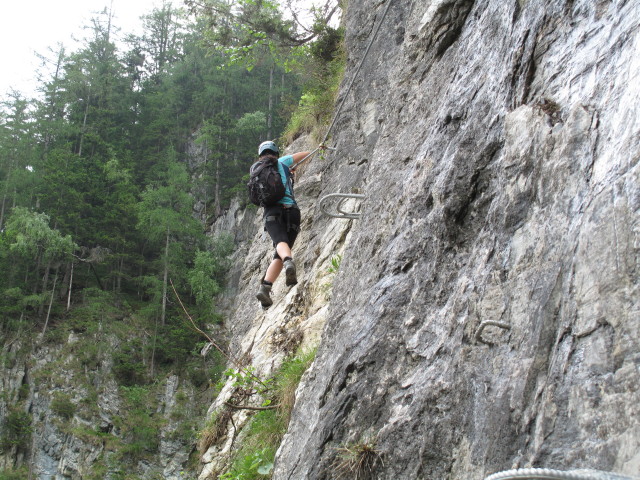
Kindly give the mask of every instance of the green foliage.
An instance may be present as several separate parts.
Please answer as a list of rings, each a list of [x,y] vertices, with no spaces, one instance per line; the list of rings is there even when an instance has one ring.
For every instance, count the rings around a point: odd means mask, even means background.
[[[216,269],[216,264],[217,260],[211,252],[205,251],[197,251],[194,262],[194,266],[189,273],[189,282],[198,305],[209,304],[211,309],[213,309],[213,298],[221,291],[221,287],[215,279]]]
[[[18,324],[17,319],[26,305],[23,290],[19,287],[12,287],[14,288],[9,288],[0,293],[0,324],[4,324],[7,331],[16,331]]]
[[[332,6],[332,2],[327,2],[323,8],[313,7],[303,14],[293,9],[291,2],[288,3],[289,11],[284,11],[278,1],[260,0],[238,0],[232,3],[221,0],[211,0],[204,5],[194,0],[185,0],[193,12],[204,15],[210,26],[206,39],[211,48],[223,52],[227,65],[243,64],[249,69],[255,67],[267,51],[278,64],[288,69],[299,68],[304,64],[311,42],[329,44],[332,28],[328,26],[339,5]],[[314,18],[306,25],[300,24],[300,18],[310,15]],[[319,47],[321,51],[328,47]]]
[[[14,407],[9,410],[3,421],[0,437],[0,452],[5,452],[9,450],[13,447],[17,447],[20,450],[25,450],[29,445],[31,439],[32,429],[32,419],[29,414],[18,407]]]
[[[255,367],[250,366],[240,370],[229,369],[223,374],[229,379],[233,379],[233,387],[241,389],[248,395],[252,395],[257,394],[263,397],[266,397],[272,388],[274,382],[274,378],[270,378],[263,380],[257,376]],[[267,406],[271,403],[271,399],[265,399],[263,406]]]
[[[57,392],[54,396],[51,403],[51,408],[54,414],[66,420],[71,419],[74,415],[76,411],[76,406],[69,395],[62,393]]]
[[[336,273],[339,269],[342,259],[342,255],[338,254],[333,254],[330,261],[331,265],[328,269],[328,273],[332,274]]]
[[[229,376],[235,379],[234,385],[244,388],[249,388],[261,395],[269,394],[272,399],[264,404],[273,404],[273,408],[260,411],[255,415],[248,428],[248,432],[235,456],[231,469],[220,478],[230,480],[270,478],[276,451],[287,429],[295,398],[295,391],[302,376],[315,357],[315,350],[303,352],[286,360],[274,376],[263,382],[258,382],[251,376],[235,372]]]
[[[146,382],[146,369],[142,361],[140,346],[135,344],[138,342],[132,342],[121,347],[121,349],[113,354],[113,364],[112,371],[119,384],[125,387],[129,387]]]
[[[199,232],[199,226],[190,215],[194,199],[188,194],[189,184],[189,177],[185,165],[175,162],[174,153],[169,153],[165,164],[161,165],[156,177],[141,195],[141,201],[138,205],[139,228],[145,231],[149,238],[157,242],[163,242],[168,235],[179,235],[190,234],[194,236]]]
[[[207,250],[198,250],[195,255],[193,266],[187,273],[187,278],[198,309],[192,309],[191,314],[196,317],[202,317],[210,321],[216,317],[215,301],[217,296],[221,291],[225,276],[230,266],[230,256],[234,247],[232,236],[226,234],[222,234],[212,240]]]
[[[220,476],[220,480],[255,480],[271,478],[271,472],[274,466],[273,461],[275,454],[275,449],[267,447],[250,453],[239,458],[230,471]]]
[[[302,134],[316,132],[319,138],[319,132],[330,123],[339,89],[344,73],[345,63],[345,55],[340,41],[333,52],[331,61],[327,62],[315,60],[310,69],[311,73],[304,86],[304,90],[297,108],[294,112],[282,136],[286,143],[290,143]]]
[[[318,39],[311,45],[310,52],[313,57],[328,64],[339,58],[342,54],[342,44],[344,37],[344,27],[334,28],[328,25],[322,25],[318,27],[319,31]]]
[[[61,315],[65,301],[77,302],[83,289],[94,288],[156,302],[156,312],[149,309],[147,319],[154,323],[167,285],[163,274],[168,273],[189,308],[196,302],[208,316],[216,316],[206,298],[221,285],[219,277],[205,283],[205,277],[196,278],[193,298],[187,273],[193,266],[196,249],[204,252],[203,225],[193,218],[193,205],[200,200],[215,207],[202,213],[208,216],[219,214],[237,193],[244,193],[243,177],[255,155],[255,146],[267,135],[278,136],[287,120],[288,105],[300,94],[296,78],[274,67],[269,53],[265,51],[251,73],[242,68],[219,69],[226,58],[209,52],[201,44],[208,26],[203,20],[189,25],[184,13],[167,4],[145,16],[142,36],[127,36],[126,51],[114,43],[107,9],[90,24],[87,37],[77,51],[69,52],[62,48],[49,61],[57,74],[42,85],[43,100],[35,102],[16,96],[5,103],[6,111],[0,118],[0,195],[0,218],[0,292],[7,292],[0,300],[0,316],[7,329],[26,314],[42,318],[56,273],[60,295],[53,296],[52,316]],[[204,158],[194,158],[191,146],[196,136],[204,137],[208,149]],[[76,316],[73,328],[80,332],[93,322]],[[11,205],[17,206],[10,221],[7,217]]]
[[[0,480],[27,480],[29,477],[29,471],[27,466],[24,466],[17,469],[6,469],[0,470]]]
[[[77,247],[73,242],[70,236],[64,236],[58,231],[49,227],[49,215],[34,212],[22,207],[15,207],[7,223],[8,236],[14,239],[10,246],[10,250],[24,257],[34,257],[40,254],[44,260],[53,260],[63,258],[71,254]]]
[[[200,339],[200,334],[187,327],[183,322],[167,324],[159,327],[158,335],[156,339],[155,354],[155,360],[159,365],[172,366],[180,368],[183,367],[187,359],[190,358],[194,347]],[[171,322],[175,321],[172,317]]]
[[[212,386],[216,384],[224,374],[225,369],[224,366],[226,360],[218,350],[214,350],[207,355],[211,362],[208,364],[199,363],[191,364],[187,369],[187,375],[193,385],[197,388],[205,386]]]
[[[82,302],[76,306],[68,317],[67,324],[73,331],[77,333],[86,332],[90,333],[99,327],[102,322],[108,321],[117,318],[121,315],[122,308],[118,307],[119,300],[112,292],[104,291],[95,287],[88,287],[83,290]]]
[[[107,477],[108,471],[109,471],[108,467],[104,462],[102,458],[97,458],[92,464],[89,471],[87,476],[87,480],[102,480]]]
[[[152,392],[148,387],[136,386],[121,387],[121,392],[127,408],[118,426],[122,429],[122,433],[125,439],[125,443],[119,451],[120,456],[128,460],[139,460],[150,454],[157,452],[159,446],[161,421],[159,416],[155,415],[156,407]]]

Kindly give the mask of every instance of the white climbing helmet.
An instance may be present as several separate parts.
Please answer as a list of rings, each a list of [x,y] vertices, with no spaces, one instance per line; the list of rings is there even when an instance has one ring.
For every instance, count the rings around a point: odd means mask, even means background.
[[[279,150],[276,144],[272,141],[265,141],[260,144],[258,150],[258,155],[261,156],[264,152],[268,150],[274,152],[275,154],[279,154]]]

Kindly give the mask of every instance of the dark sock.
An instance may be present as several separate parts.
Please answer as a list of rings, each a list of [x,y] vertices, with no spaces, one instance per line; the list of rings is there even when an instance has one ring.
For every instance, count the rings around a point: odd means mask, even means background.
[[[269,286],[272,286],[273,284],[274,283],[264,280],[263,279],[262,284]]]
[[[288,260],[292,260],[292,257],[288,257],[290,256],[286,257],[283,259],[283,262]]]

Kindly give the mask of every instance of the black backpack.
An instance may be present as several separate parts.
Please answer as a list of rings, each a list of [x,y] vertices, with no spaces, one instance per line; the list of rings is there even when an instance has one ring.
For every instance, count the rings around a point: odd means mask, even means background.
[[[278,169],[278,160],[272,156],[256,161],[250,168],[250,179],[247,185],[250,201],[255,205],[264,207],[274,205],[285,196],[286,190]],[[286,165],[283,165],[287,179],[290,180],[290,173]]]

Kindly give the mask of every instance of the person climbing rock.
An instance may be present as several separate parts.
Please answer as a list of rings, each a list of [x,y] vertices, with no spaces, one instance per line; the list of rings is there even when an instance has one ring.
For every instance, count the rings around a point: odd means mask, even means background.
[[[259,161],[253,165],[258,165],[260,161],[269,160],[276,162],[281,181],[285,188],[283,196],[272,205],[263,204],[264,212],[265,230],[269,233],[275,249],[273,258],[262,280],[256,298],[260,301],[263,308],[267,308],[273,304],[270,294],[273,285],[284,268],[286,285],[292,286],[297,284],[296,268],[292,255],[292,248],[300,230],[301,216],[293,192],[292,169],[301,161],[310,156],[311,152],[304,151],[280,157],[277,145],[271,141],[265,141],[259,145],[258,151]]]

